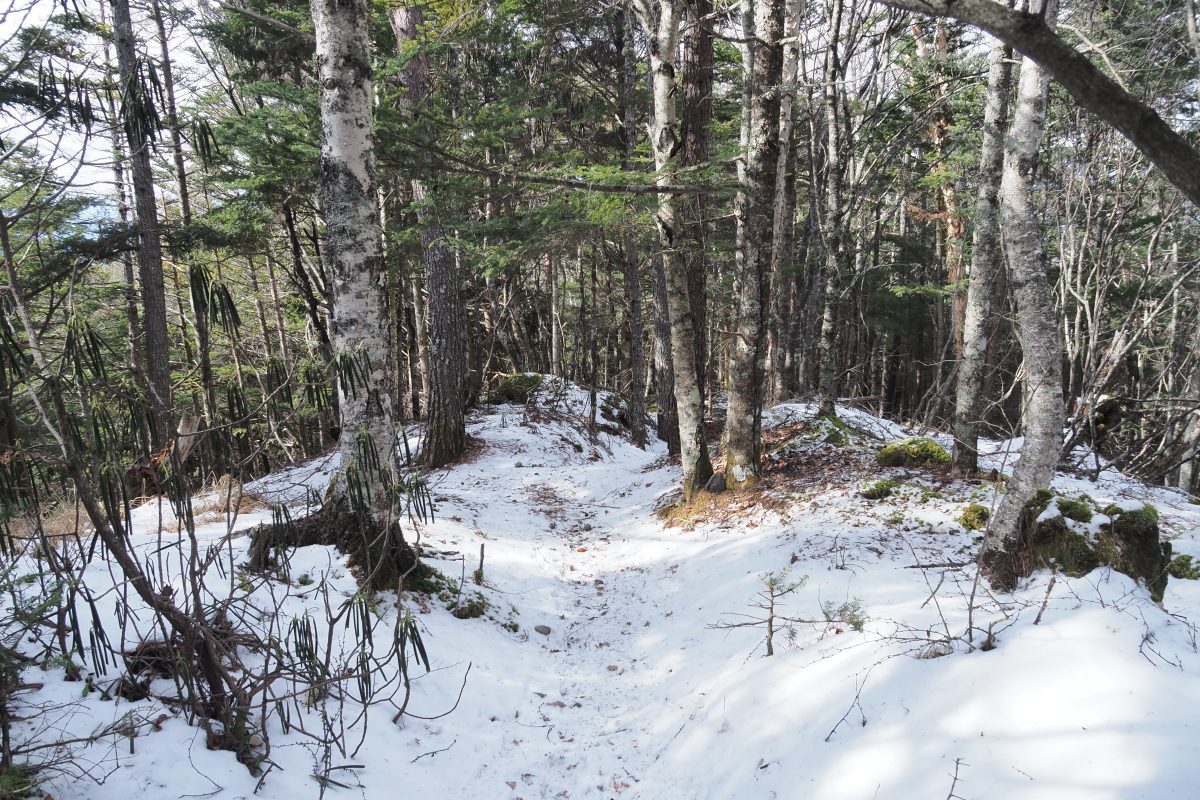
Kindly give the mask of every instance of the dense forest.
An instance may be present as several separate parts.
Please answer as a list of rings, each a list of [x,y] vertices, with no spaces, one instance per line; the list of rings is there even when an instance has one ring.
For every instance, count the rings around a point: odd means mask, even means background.
[[[922,431],[953,431],[951,476],[999,484],[1002,470],[980,464],[980,440],[1024,439],[978,549],[982,572],[1001,590],[1030,572],[1019,551],[1023,515],[1058,470],[1088,478],[1113,469],[1151,485],[1200,495],[1200,35],[1194,2],[1032,0],[1018,8],[991,0],[684,0],[445,2],[338,0],[8,0],[0,18],[0,490],[6,587],[31,547],[40,553],[43,599],[8,602],[18,636],[55,614],[59,655],[132,661],[129,651],[107,643],[81,570],[101,556],[122,576],[125,600],[151,611],[187,713],[207,722],[210,744],[261,770],[269,691],[231,651],[232,601],[213,601],[199,577],[216,558],[193,534],[170,570],[134,551],[131,520],[146,498],[162,497],[191,531],[193,498],[215,487],[225,492],[336,450],[338,475],[302,521],[281,506],[254,537],[250,563],[266,570],[287,547],[323,542],[349,553],[365,592],[396,590],[420,575],[412,527],[436,510],[428,476],[473,457],[470,415],[494,403],[524,403],[547,375],[588,393],[585,427],[665,449],[677,471],[675,504],[753,490],[767,467],[763,414],[780,402],[804,400],[835,428],[848,407]],[[22,655],[3,644],[1,773],[26,761],[10,748],[8,709]],[[425,652],[418,626],[401,616],[379,664]],[[346,607],[344,621],[370,627],[365,601]],[[367,661],[331,682],[365,680]],[[195,577],[169,592],[167,573]],[[407,667],[388,678],[407,688]]]

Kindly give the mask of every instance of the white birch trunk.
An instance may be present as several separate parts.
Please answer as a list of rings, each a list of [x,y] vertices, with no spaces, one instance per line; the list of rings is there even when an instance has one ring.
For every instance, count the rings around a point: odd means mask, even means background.
[[[388,369],[389,349],[382,236],[374,176],[373,117],[367,6],[365,0],[315,0],[311,7],[315,27],[321,125],[321,151],[319,169],[319,193],[326,226],[326,239],[322,254],[331,284],[333,302],[331,339],[335,351],[341,418],[340,447],[343,473],[336,486],[341,495],[365,501],[374,519],[385,524],[390,512],[386,488],[395,467],[395,442]]]
[[[1050,74],[1026,57],[1022,64],[1017,103],[1008,137],[1000,193],[1000,210],[1011,285],[1017,307],[1016,326],[1022,349],[1025,373],[1023,384],[1024,408],[1023,423],[1024,447],[992,524],[984,556],[1001,586],[1011,581],[1002,562],[1014,545],[1022,509],[1038,489],[1049,486],[1061,452],[1065,412],[1062,396],[1062,350],[1051,286],[1046,275],[1046,257],[1038,210],[1033,197],[1033,181],[1044,125]],[[1052,26],[1057,13],[1057,0],[1045,0],[1044,16]]]
[[[687,270],[682,247],[686,246],[683,221],[675,194],[661,191],[655,217],[664,269],[671,331],[670,335],[680,442],[684,498],[689,501],[706,483],[712,472],[703,425],[703,409],[700,380],[697,370],[697,335],[689,294]],[[669,186],[675,183],[680,145],[677,137],[676,83],[675,66],[683,8],[680,0],[634,0],[634,10],[648,38],[654,106],[650,137],[655,159],[657,186]]]

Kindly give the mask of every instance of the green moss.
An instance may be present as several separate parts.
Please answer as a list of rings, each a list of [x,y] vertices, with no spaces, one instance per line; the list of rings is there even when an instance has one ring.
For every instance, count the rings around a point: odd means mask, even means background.
[[[505,377],[489,395],[489,402],[493,404],[512,404],[523,405],[536,395],[542,384],[542,376],[534,373],[517,373]]]
[[[970,502],[964,509],[959,517],[959,523],[968,530],[980,531],[985,528],[990,518],[990,512],[989,508],[981,504],[974,502]]]
[[[1169,543],[1161,543],[1159,539],[1158,514],[1153,506],[1146,504],[1138,509],[1120,509],[1110,524],[1103,526],[1100,538],[1102,543],[1113,556],[1108,560],[1116,570],[1145,581],[1152,598],[1157,602],[1162,601],[1171,567],[1171,547]]]
[[[1034,517],[1040,515],[1048,506],[1055,495],[1050,489],[1042,488],[1036,491],[1034,496],[1026,503],[1025,510],[1035,512]]]
[[[1193,562],[1193,556],[1181,554],[1170,561],[1168,568],[1169,575],[1174,578],[1188,580],[1200,580],[1200,563]]]
[[[876,456],[879,465],[893,467],[904,466],[927,466],[950,463],[951,458],[948,452],[931,439],[922,437],[912,438],[889,444],[880,449]]]
[[[900,483],[894,479],[880,479],[868,484],[859,494],[866,499],[876,500],[883,499],[891,495],[895,490],[899,488]]]
[[[1058,516],[1038,523],[1030,544],[1029,553],[1033,557],[1036,567],[1056,568],[1070,577],[1081,577],[1100,566],[1105,560],[1086,535],[1070,529],[1064,517]]]
[[[1120,517],[1122,523],[1128,526],[1135,526],[1142,531],[1147,531],[1152,528],[1157,532],[1158,520],[1158,514],[1156,509],[1152,505],[1146,504],[1141,508],[1125,511]]]
[[[840,447],[852,443],[855,433],[847,424],[834,415],[823,415],[818,418],[824,431],[824,435],[821,439],[822,442]]]
[[[1091,521],[1093,517],[1093,508],[1083,496],[1079,498],[1073,499],[1062,497],[1058,497],[1057,504],[1058,509],[1063,516],[1081,523],[1086,523]]]
[[[403,587],[406,591],[433,596],[438,596],[451,591],[453,587],[451,580],[438,570],[422,562],[418,562],[417,566],[405,577]]]
[[[489,605],[486,599],[482,594],[476,593],[474,596],[456,605],[451,611],[456,618],[463,619],[478,618],[483,616],[488,609]]]

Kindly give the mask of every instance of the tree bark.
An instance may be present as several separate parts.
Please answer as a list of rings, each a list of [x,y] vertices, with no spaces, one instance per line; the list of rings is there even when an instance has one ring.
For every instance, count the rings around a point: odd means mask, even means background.
[[[138,263],[142,305],[142,322],[145,332],[144,349],[153,431],[157,447],[164,446],[174,433],[170,364],[170,346],[167,334],[167,318],[161,242],[149,149],[152,129],[138,108],[153,102],[145,94],[141,78],[128,0],[111,0],[116,47],[124,111],[122,120],[129,149],[130,167],[139,238]]]
[[[628,411],[631,438],[636,447],[644,448],[646,444],[645,407],[645,384],[641,279],[636,240],[632,233],[626,232],[623,242],[624,274],[628,309],[628,323],[630,347],[630,392]],[[624,12],[619,28],[622,59],[621,94],[623,138],[623,169],[631,171],[633,152],[636,146],[636,107],[634,101],[637,57],[634,38],[635,24],[632,13],[628,9]]]
[[[1065,411],[1062,397],[1061,346],[1051,285],[1046,276],[1046,253],[1033,192],[1033,183],[1044,126],[1050,74],[1028,57],[1022,63],[1017,102],[1008,137],[999,197],[1004,244],[1008,259],[1010,284],[1017,307],[1016,324],[1024,361],[1023,393],[1025,409],[1023,417],[1024,446],[992,523],[985,547],[984,564],[1000,585],[1011,584],[1012,574],[1005,566],[1015,544],[1020,513],[1038,489],[1049,486],[1061,452]],[[1044,14],[1052,25],[1057,13],[1057,0],[1046,0]]]
[[[743,0],[753,6],[748,18],[752,28],[745,30],[747,63],[743,70],[747,84],[748,106],[743,110],[748,126],[741,185],[735,200],[738,245],[737,322],[729,366],[729,393],[726,434],[726,488],[739,489],[759,481],[761,438],[761,418],[765,372],[767,316],[770,308],[770,273],[778,176],[780,109],[779,88],[782,72],[783,0]]]
[[[702,168],[709,161],[713,107],[714,49],[713,21],[709,18],[713,11],[712,0],[678,0],[685,3],[681,55],[683,101],[681,125],[681,167],[688,169]],[[684,236],[690,243],[683,251],[688,280],[689,297],[696,336],[696,369],[699,381],[702,409],[707,405],[706,379],[708,339],[707,334],[707,270],[706,255],[708,232],[706,194],[698,193],[683,199]]]
[[[431,193],[424,180],[414,177],[411,181],[412,199],[416,208],[428,294],[429,380],[426,438],[419,458],[423,464],[434,468],[444,466],[461,456],[466,447],[464,403],[466,378],[465,321],[454,254],[447,245],[446,234],[431,204]],[[401,98],[402,108],[411,119],[419,115],[429,93],[428,62],[423,51],[409,52],[416,43],[423,21],[423,11],[419,5],[399,5],[390,10],[389,17],[401,59],[407,58],[400,75],[406,90]]]
[[[372,92],[371,88],[367,0],[315,0],[311,6],[316,38],[321,126],[321,152],[319,166],[319,193],[327,226],[323,254],[333,299],[332,327],[341,415],[340,447],[342,476],[337,488],[360,511],[368,513],[377,522],[386,525],[390,520],[389,484],[396,466],[396,436],[393,424],[388,370],[389,334],[382,254],[382,236],[375,183]]]
[[[841,71],[839,45],[843,7],[842,0],[832,0],[828,13],[829,42],[826,49],[823,81],[826,145],[823,163],[825,172],[824,211],[821,217],[825,254],[824,291],[824,311],[821,319],[818,362],[819,415],[829,417],[836,416],[839,362],[836,346],[838,305],[840,301],[841,266],[844,214],[842,192],[843,156],[842,117],[839,106]]]
[[[780,86],[779,153],[775,183],[770,273],[772,284],[771,320],[768,347],[770,366],[769,398],[773,402],[780,403],[793,388],[789,379],[788,345],[791,301],[796,294],[796,267],[793,260],[796,200],[795,169],[796,165],[794,112],[799,64],[799,23],[803,10],[803,0],[788,0],[784,23],[784,39]]]
[[[689,500],[705,485],[712,473],[703,424],[703,407],[697,363],[698,336],[689,294],[688,277],[684,255],[687,243],[675,193],[663,191],[658,196],[658,208],[655,218],[663,264],[671,332],[670,338],[677,414],[679,427],[684,500]],[[675,64],[682,10],[678,0],[634,0],[634,9],[648,38],[654,105],[654,115],[650,135],[656,170],[655,182],[661,188],[674,185],[678,170],[678,151]]]
[[[1011,83],[1010,48],[998,40],[991,49],[983,125],[983,141],[980,160],[979,187],[975,205],[971,268],[967,290],[962,355],[958,368],[954,425],[954,463],[956,470],[970,476],[978,470],[978,440],[983,407],[982,403],[988,339],[988,326],[996,285],[1000,251],[1000,225],[998,197],[1004,161],[1004,130],[1007,123],[1009,90]]]

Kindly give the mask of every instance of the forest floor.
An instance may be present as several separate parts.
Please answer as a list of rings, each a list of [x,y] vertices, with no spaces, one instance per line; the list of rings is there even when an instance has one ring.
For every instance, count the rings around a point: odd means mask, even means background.
[[[449,578],[445,598],[388,598],[374,610],[383,624],[405,607],[416,612],[433,671],[413,665],[409,715],[393,725],[391,706],[372,707],[343,752],[324,753],[296,728],[320,729],[320,703],[302,711],[289,733],[273,718],[269,771],[260,784],[228,752],[208,751],[203,734],[154,700],[106,702],[48,669],[40,696],[65,710],[38,723],[43,737],[91,731],[123,714],[159,722],[135,738],[104,738],[76,754],[104,784],[59,777],[42,788],[58,800],[198,797],[335,798],[726,798],[1044,800],[1197,797],[1200,792],[1200,663],[1193,620],[1200,619],[1200,581],[1171,580],[1162,609],[1131,579],[1103,568],[1076,580],[1037,573],[1012,594],[973,593],[977,535],[956,522],[966,502],[992,502],[990,484],[951,482],[924,469],[881,469],[871,456],[880,443],[909,435],[897,425],[848,408],[839,412],[856,433],[850,445],[823,444],[806,405],[782,405],[767,415],[772,468],[762,486],[747,495],[722,494],[670,527],[660,510],[673,499],[679,475],[657,444],[642,452],[615,435],[589,436],[581,422],[587,395],[569,390],[548,408],[495,407],[473,417],[468,431],[479,443],[470,461],[429,475],[437,517],[418,532],[425,559]],[[222,546],[230,592],[248,543],[246,529],[272,516],[265,503],[285,502],[301,513],[307,492],[323,489],[335,464],[326,458],[246,486],[260,500],[236,520],[201,516],[198,538]],[[352,595],[355,585],[339,553],[310,546],[291,555],[287,579],[253,590],[275,596],[281,617],[311,614],[321,629],[326,596]],[[1107,501],[1153,502],[1177,551],[1200,556],[1200,508],[1173,491],[1149,488],[1109,470],[1097,482],[1063,475],[1056,488]],[[152,560],[172,519],[167,505],[138,508],[136,540]],[[777,586],[774,655],[767,658],[762,595]],[[859,496],[866,482],[892,476],[902,485],[892,496],[872,501]],[[450,610],[481,602],[484,615],[460,620]],[[1007,450],[995,443],[989,465],[1002,468]],[[335,625],[335,651],[351,635]],[[472,580],[484,546],[482,586]]]

